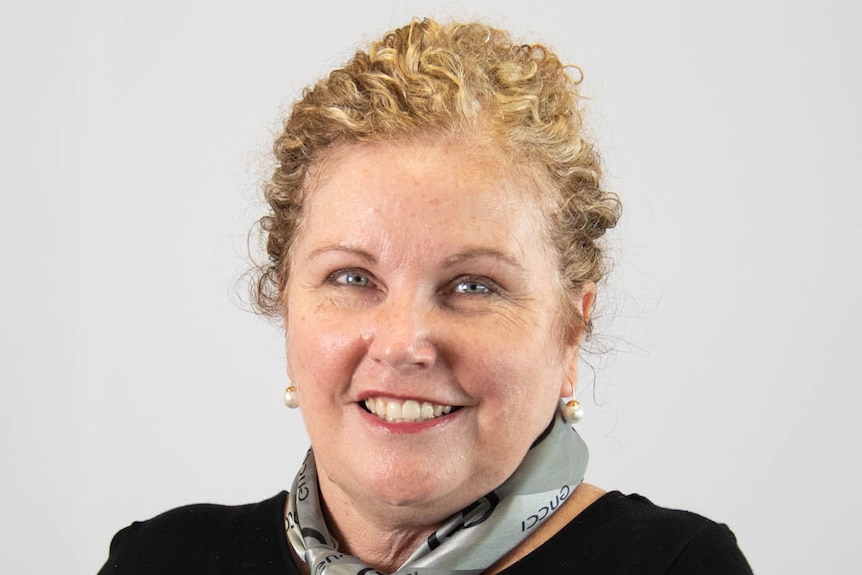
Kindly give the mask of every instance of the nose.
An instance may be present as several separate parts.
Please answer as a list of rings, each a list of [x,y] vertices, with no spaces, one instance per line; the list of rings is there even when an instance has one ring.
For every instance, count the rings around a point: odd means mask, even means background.
[[[438,350],[433,340],[431,315],[434,309],[408,294],[395,296],[390,294],[385,301],[376,308],[374,317],[367,336],[369,356],[374,360],[398,370],[431,368],[438,359]]]

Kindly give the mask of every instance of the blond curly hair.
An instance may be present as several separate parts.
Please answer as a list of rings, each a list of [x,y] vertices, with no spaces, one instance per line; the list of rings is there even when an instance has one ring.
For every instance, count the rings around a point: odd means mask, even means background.
[[[601,280],[606,271],[606,258],[598,239],[617,222],[621,208],[616,195],[602,188],[600,158],[584,137],[577,85],[581,78],[573,79],[555,54],[541,44],[515,44],[507,32],[479,23],[455,23],[444,25],[426,18],[390,32],[311,88],[307,88],[293,107],[273,148],[278,164],[264,190],[271,211],[258,221],[264,235],[268,261],[257,269],[252,296],[257,310],[274,318],[284,314],[283,294],[290,271],[291,250],[302,220],[304,204],[311,187],[309,173],[330,151],[355,143],[399,140],[436,135],[457,135],[479,132],[493,139],[497,147],[525,164],[539,167],[549,185],[543,186],[550,239],[558,250],[560,275],[565,290],[578,290],[585,282]],[[564,304],[566,340],[589,328],[571,304]]]

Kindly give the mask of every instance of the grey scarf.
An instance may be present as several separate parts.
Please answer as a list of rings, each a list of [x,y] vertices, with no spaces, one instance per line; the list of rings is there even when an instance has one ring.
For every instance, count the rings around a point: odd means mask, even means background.
[[[413,553],[393,575],[474,575],[482,572],[528,536],[555,511],[560,507],[582,481],[588,460],[587,446],[570,425],[566,424],[558,414],[547,430],[533,445],[516,471],[499,487],[452,516],[423,543]],[[337,551],[338,545],[327,529],[320,505],[317,476],[313,452],[309,450],[290,491],[285,520],[288,539],[294,550],[308,565],[312,575],[385,575],[354,557]]]

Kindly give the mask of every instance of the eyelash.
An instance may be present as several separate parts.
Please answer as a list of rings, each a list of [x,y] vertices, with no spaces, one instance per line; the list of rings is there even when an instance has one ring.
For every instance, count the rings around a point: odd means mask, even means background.
[[[486,297],[497,295],[502,291],[499,285],[489,278],[484,277],[464,276],[460,276],[449,283],[445,292],[463,295]],[[349,270],[339,270],[331,274],[328,279],[328,283],[344,287],[351,287],[366,288],[373,287],[373,281],[369,275],[360,270]],[[486,291],[479,293],[470,293],[463,290],[462,286],[483,288]],[[350,276],[357,276],[366,283],[360,284],[350,283]]]

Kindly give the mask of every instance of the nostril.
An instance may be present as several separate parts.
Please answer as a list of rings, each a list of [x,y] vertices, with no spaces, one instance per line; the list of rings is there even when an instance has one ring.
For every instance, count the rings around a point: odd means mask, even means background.
[[[370,356],[373,360],[398,368],[432,367],[437,360],[437,348],[422,335],[416,335],[398,340],[391,333],[388,337],[376,337],[368,347]]]
[[[425,333],[421,337],[417,337],[413,344],[409,346],[408,350],[409,361],[415,365],[431,366],[436,361],[437,355],[436,348],[427,338]]]

